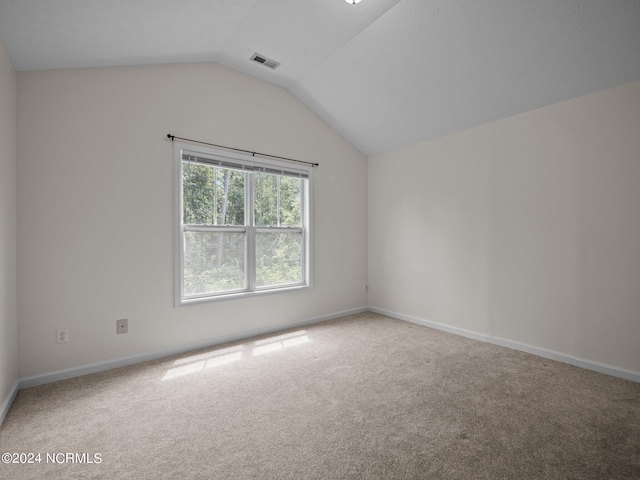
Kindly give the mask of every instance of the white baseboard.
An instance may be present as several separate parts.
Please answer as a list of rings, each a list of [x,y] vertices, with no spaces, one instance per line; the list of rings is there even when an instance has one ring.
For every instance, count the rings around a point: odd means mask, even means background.
[[[19,382],[20,381],[16,380],[10,389],[8,393],[4,399],[0,407],[0,426],[1,426],[19,390]]]
[[[524,352],[586,369],[640,383],[640,372],[585,359],[571,355],[502,338],[479,333],[403,314],[374,307],[369,307],[369,311],[428,327],[466,337]]]
[[[487,336],[479,333],[435,322],[430,321],[415,317],[374,307],[369,307],[369,311],[380,314],[428,327],[466,337],[486,342],[487,340]]]
[[[107,370],[180,354],[196,350],[247,339],[256,336],[278,332],[284,330],[305,326],[349,315],[360,313],[367,311],[367,307],[358,308],[334,313],[285,324],[281,324],[211,339],[202,342],[194,343],[122,358],[95,363],[24,377],[18,380],[19,389],[32,387]]]

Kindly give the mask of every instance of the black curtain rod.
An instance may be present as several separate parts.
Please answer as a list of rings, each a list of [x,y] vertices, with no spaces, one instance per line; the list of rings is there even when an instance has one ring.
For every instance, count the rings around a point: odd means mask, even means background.
[[[290,158],[255,152],[247,150],[231,147],[195,140],[185,138],[176,136],[171,134],[167,134],[167,136],[171,141],[175,141],[175,139],[184,140],[190,142],[206,145],[222,148],[226,149],[250,154],[253,156],[259,155],[260,156],[278,159],[300,163],[306,164],[315,167],[319,166],[319,164]]]

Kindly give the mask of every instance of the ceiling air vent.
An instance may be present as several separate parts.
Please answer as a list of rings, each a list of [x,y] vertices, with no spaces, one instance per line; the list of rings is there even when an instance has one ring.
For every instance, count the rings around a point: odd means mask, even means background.
[[[281,64],[260,54],[256,53],[254,53],[251,58],[252,61],[259,63],[268,67],[272,69],[275,69]]]

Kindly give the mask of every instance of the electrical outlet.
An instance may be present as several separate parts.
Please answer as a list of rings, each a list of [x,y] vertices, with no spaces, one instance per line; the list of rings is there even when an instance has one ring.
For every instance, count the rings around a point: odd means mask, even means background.
[[[57,329],[56,332],[56,343],[67,343],[69,340],[69,336],[68,329]]]
[[[117,320],[117,334],[121,334],[128,333],[128,319],[119,319],[121,320]]]

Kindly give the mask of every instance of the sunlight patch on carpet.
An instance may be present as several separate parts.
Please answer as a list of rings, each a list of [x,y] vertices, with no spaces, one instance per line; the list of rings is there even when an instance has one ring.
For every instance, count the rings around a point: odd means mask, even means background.
[[[252,351],[252,355],[256,356],[276,351],[279,351],[286,348],[308,342],[309,340],[305,330],[302,330],[254,342],[255,346]]]
[[[221,349],[213,351],[181,358],[175,361],[172,368],[167,371],[162,378],[163,381],[202,371],[206,369],[230,364],[239,360],[242,358],[245,345],[237,345],[235,346]],[[271,337],[253,342],[253,348],[251,348],[251,356],[257,356],[272,352],[279,351],[289,347],[306,343],[310,341],[305,330],[301,330]]]

